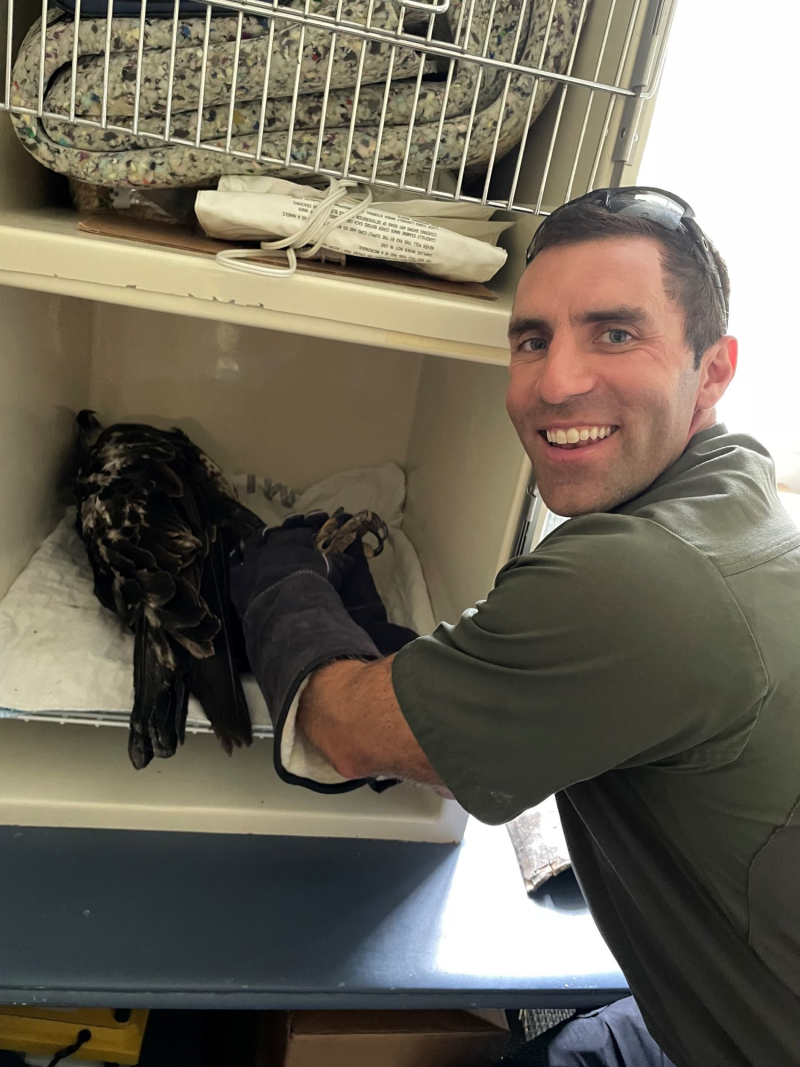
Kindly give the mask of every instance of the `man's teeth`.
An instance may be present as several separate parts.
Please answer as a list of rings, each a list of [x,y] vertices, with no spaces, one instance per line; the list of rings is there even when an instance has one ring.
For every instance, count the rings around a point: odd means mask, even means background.
[[[547,440],[550,444],[563,445],[598,440],[611,435],[617,427],[610,426],[572,427],[566,430],[562,429],[550,430],[545,431]]]

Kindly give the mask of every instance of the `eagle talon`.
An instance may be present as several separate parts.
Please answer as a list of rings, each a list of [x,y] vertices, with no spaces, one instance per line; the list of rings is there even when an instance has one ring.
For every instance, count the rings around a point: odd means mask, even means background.
[[[324,554],[344,552],[356,539],[363,539],[370,533],[375,539],[376,545],[364,541],[364,553],[367,558],[373,558],[381,554],[388,535],[388,527],[377,514],[368,510],[363,510],[350,517],[342,508],[338,508],[321,528],[316,539],[317,548]]]

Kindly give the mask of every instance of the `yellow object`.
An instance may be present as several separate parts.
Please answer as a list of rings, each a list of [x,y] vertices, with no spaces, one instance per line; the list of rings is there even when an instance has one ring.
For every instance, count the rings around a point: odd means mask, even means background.
[[[138,1062],[148,1014],[146,1010],[131,1010],[129,1017],[117,1019],[113,1009],[42,1009],[19,1006],[0,1007],[0,1049],[25,1053],[53,1055],[76,1042],[80,1030],[88,1029],[92,1036],[74,1055],[79,1059],[135,1066]]]

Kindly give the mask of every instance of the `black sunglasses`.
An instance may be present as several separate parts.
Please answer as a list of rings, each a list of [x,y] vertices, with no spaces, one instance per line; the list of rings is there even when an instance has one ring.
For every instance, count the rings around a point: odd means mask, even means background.
[[[676,195],[661,189],[634,186],[630,187],[598,189],[566,203],[551,213],[538,228],[527,250],[526,263],[530,263],[537,253],[541,238],[553,220],[562,212],[583,201],[589,201],[604,206],[610,213],[647,219],[674,231],[683,228],[696,248],[704,258],[713,281],[726,326],[728,322],[728,306],[718,268],[706,237],[695,220],[693,209],[686,202]]]

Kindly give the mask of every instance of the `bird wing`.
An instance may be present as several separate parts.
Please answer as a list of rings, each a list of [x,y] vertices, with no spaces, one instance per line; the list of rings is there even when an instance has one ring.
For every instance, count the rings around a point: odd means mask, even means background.
[[[189,690],[197,695],[225,749],[251,742],[250,720],[228,635],[228,624],[234,617],[227,593],[227,562],[218,532],[240,507],[222,472],[180,431],[164,431],[138,424],[119,424],[104,431],[80,465],[74,486],[78,503],[78,528],[87,548],[98,598],[135,633],[133,707],[128,751],[135,766],[145,766],[153,756],[170,756],[183,738]]]

